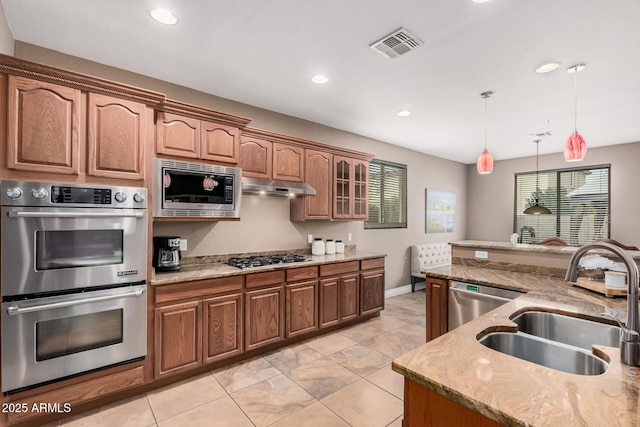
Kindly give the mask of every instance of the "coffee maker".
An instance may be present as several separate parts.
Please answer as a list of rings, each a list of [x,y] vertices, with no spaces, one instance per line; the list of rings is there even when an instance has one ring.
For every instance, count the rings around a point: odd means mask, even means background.
[[[180,250],[180,237],[158,236],[153,236],[153,245],[154,247],[152,264],[156,271],[176,271],[180,270],[179,262],[181,257]]]

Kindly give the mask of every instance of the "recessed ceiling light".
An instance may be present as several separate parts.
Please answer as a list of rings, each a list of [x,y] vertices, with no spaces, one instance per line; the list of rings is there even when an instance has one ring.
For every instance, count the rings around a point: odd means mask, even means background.
[[[397,111],[397,116],[402,117],[407,117],[411,115],[412,114],[411,111],[407,110],[403,110],[398,112]]]
[[[325,76],[320,74],[313,76],[311,80],[315,83],[318,84],[323,84],[327,83],[329,79]]]
[[[165,9],[160,8],[156,8],[149,11],[152,18],[161,23],[167,25],[173,25],[177,23],[177,17],[169,11]]]
[[[490,1],[488,0],[473,0],[473,2],[478,3],[484,3]]]
[[[535,69],[536,73],[540,73],[541,74],[550,72],[554,71],[560,67],[561,63],[557,62],[551,62],[539,66]]]

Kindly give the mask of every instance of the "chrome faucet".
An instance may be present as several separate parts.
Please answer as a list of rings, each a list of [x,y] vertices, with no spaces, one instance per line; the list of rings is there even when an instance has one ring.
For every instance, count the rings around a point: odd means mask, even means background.
[[[571,258],[570,263],[565,278],[568,281],[573,282],[577,281],[578,267],[579,260],[591,249],[607,249],[621,258],[629,273],[628,282],[627,307],[627,317],[626,326],[620,325],[622,329],[620,344],[621,362],[627,365],[634,366],[640,366],[640,324],[638,292],[640,274],[635,260],[623,249],[610,243],[602,242],[592,242],[584,245],[578,248]]]

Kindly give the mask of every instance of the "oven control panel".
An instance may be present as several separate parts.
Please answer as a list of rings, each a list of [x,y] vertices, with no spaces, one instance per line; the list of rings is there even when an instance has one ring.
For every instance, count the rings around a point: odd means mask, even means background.
[[[1,206],[34,206],[51,207],[55,206],[66,207],[97,207],[146,209],[147,189],[134,187],[118,187],[83,185],[41,183],[14,181],[2,181],[2,199]]]

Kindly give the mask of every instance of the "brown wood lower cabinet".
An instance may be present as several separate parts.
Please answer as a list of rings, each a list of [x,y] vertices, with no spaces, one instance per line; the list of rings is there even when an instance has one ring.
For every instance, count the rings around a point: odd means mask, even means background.
[[[360,314],[365,315],[377,312],[384,309],[384,291],[385,285],[384,258],[377,258],[379,259],[365,260],[361,261],[361,265],[360,286]]]
[[[286,285],[286,299],[285,303],[286,309],[286,326],[285,335],[287,338],[316,330],[318,327],[318,315],[317,311],[318,303],[318,279],[310,281]]]
[[[211,298],[203,301],[203,314],[204,334],[203,339],[204,359],[204,363],[210,363],[222,359],[240,354],[243,350],[242,335],[242,293],[234,294]]]
[[[202,337],[201,318],[202,302],[195,301],[162,307],[155,310],[155,377],[160,378],[164,376],[192,369],[202,364]]]
[[[325,327],[337,324],[341,322],[357,318],[360,314],[359,311],[360,281],[359,270],[360,266],[358,261],[350,261],[348,262],[324,265],[320,266],[319,297],[319,313],[320,317],[319,324],[320,327]]]
[[[426,276],[425,282],[426,284],[426,320],[427,324],[426,333],[426,342],[434,339],[447,332],[448,302],[448,281],[444,279]]]
[[[247,351],[269,344],[283,340],[284,332],[283,286],[279,286],[269,288],[247,292],[245,296],[245,347]]]
[[[405,378],[404,393],[404,418],[402,424],[403,427],[426,427],[430,426],[437,427],[443,426],[454,427],[466,427],[470,426],[479,427],[499,427],[501,424],[432,391],[427,389],[416,383]]]

